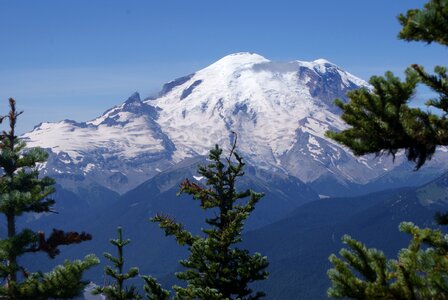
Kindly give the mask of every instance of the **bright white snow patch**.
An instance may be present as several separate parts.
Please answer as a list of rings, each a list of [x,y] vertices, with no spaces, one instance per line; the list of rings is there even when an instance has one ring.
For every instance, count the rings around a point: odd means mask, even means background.
[[[323,152],[319,143],[314,136],[310,135],[308,141],[309,143],[307,144],[308,150],[309,152],[313,153],[315,157],[323,154]]]
[[[34,147],[51,148],[53,152],[57,154],[61,152],[66,152],[71,159],[60,159],[63,163],[79,162],[83,157],[87,153],[102,149],[110,155],[116,156],[122,159],[132,158],[141,154],[156,153],[164,150],[161,140],[155,137],[153,130],[150,126],[146,116],[133,117],[127,113],[122,113],[119,118],[128,118],[126,124],[120,124],[109,126],[105,123],[98,126],[80,126],[67,121],[63,121],[56,123],[44,123],[34,130],[21,136],[26,140],[28,147]],[[107,159],[107,153],[103,156]]]
[[[193,178],[198,181],[200,181],[205,177],[201,176],[197,176],[193,175]]]
[[[89,163],[84,167],[83,171],[86,173],[90,172],[92,170],[97,166],[93,165],[95,164]]]

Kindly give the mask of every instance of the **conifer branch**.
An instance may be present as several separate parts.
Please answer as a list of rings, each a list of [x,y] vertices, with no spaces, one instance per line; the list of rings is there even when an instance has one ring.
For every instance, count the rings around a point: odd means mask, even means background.
[[[48,239],[45,239],[45,233],[40,231],[37,233],[38,237],[38,246],[29,250],[28,252],[36,252],[41,251],[47,253],[50,258],[54,258],[61,253],[58,247],[64,245],[77,244],[82,242],[91,240],[92,236],[89,234],[84,232],[80,233],[76,232],[65,232],[62,230],[53,229],[52,233]]]

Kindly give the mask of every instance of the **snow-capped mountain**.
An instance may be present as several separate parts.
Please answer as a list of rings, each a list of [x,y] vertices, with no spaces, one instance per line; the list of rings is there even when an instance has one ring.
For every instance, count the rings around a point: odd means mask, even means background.
[[[206,154],[215,143],[227,148],[235,131],[238,135],[240,153],[252,164],[264,169],[280,170],[296,177],[305,182],[312,182],[325,177],[341,182],[365,183],[378,177],[401,163],[396,161],[394,165],[390,159],[356,158],[351,152],[324,136],[326,130],[342,130],[346,126],[339,118],[339,109],[332,104],[336,97],[347,101],[346,92],[369,85],[365,82],[324,59],[307,62],[301,61],[275,62],[253,53],[237,53],[227,56],[197,72],[170,82],[164,85],[159,95],[141,101],[137,93],[131,96],[126,102],[111,109],[92,121],[81,123],[66,120],[56,123],[43,123],[23,136],[30,146],[40,146],[49,150],[52,156],[44,167],[45,172],[58,178],[70,178],[61,184],[69,185],[71,180],[94,182],[120,192],[125,192],[170,166],[187,158]]]
[[[325,173],[331,172],[343,178],[352,180],[349,170],[357,168],[359,164],[365,169],[365,163],[354,158],[334,142],[327,139],[324,134],[328,129],[339,130],[345,127],[339,117],[337,109],[333,104],[335,98],[346,98],[346,94],[349,90],[369,86],[366,82],[346,72],[325,60],[321,59],[311,62],[294,61],[290,62],[272,62],[257,54],[245,53],[238,53],[225,57],[208,67],[194,74],[170,83],[156,99],[144,101],[161,109],[158,122],[177,147],[173,157],[176,162],[193,154],[204,154],[215,143],[222,145],[228,144],[232,131],[237,132],[240,139],[240,151],[256,165],[268,168],[273,166],[284,169],[306,182],[313,181]],[[378,175],[363,173],[363,177],[356,180],[364,181]]]

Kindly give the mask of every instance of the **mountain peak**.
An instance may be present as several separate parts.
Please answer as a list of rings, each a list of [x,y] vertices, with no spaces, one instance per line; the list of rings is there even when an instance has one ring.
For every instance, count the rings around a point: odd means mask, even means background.
[[[334,66],[336,65],[331,62],[323,58],[320,58],[313,61],[313,62],[317,64],[321,64],[325,65],[327,64],[334,65]]]
[[[269,60],[262,56],[258,54],[251,52],[237,52],[239,53],[235,53],[225,56],[210,66],[217,66],[221,67],[225,65],[231,66],[234,65],[240,65],[253,64],[265,62],[268,62]]]
[[[140,94],[137,92],[135,92],[127,99],[123,105],[122,111],[136,112],[137,111],[144,105],[140,98]]]
[[[238,52],[230,54],[224,57],[253,57],[255,56],[262,57],[262,56],[254,52],[246,52],[248,51],[244,52],[244,51],[242,52]]]
[[[140,94],[138,92],[134,92],[125,102],[127,104],[137,102],[141,102]]]

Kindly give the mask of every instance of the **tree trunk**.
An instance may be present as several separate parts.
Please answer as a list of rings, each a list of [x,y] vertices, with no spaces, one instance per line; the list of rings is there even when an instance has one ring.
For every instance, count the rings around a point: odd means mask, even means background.
[[[14,213],[8,213],[7,216],[8,237],[10,239],[14,238],[16,234],[15,221],[15,217]],[[9,253],[8,258],[8,266],[12,266],[14,267],[17,265],[15,253]],[[10,282],[15,282],[17,279],[17,275],[15,270],[13,271],[12,271],[8,277],[8,284],[9,286]]]

